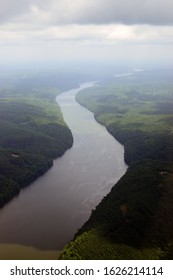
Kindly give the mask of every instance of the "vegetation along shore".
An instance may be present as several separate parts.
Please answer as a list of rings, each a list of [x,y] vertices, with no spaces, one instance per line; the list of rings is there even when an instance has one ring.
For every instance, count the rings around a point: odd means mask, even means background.
[[[20,192],[20,189],[28,185],[41,175],[45,173],[52,165],[54,159],[63,155],[65,151],[71,147],[73,142],[73,138],[71,132],[64,121],[60,110],[55,101],[55,97],[60,91],[49,88],[28,90],[24,89],[18,90],[5,88],[0,90],[0,175],[0,207],[1,207],[12,198]]]
[[[173,259],[173,187],[173,151],[172,147],[173,137],[173,86],[170,72],[166,73],[159,71],[154,72],[150,71],[146,71],[124,77],[120,77],[96,87],[82,91],[77,96],[78,102],[92,111],[97,121],[106,126],[107,130],[119,141],[125,146],[125,160],[129,167],[127,172],[93,211],[89,219],[77,233],[72,241],[65,247],[60,256],[60,259]]]

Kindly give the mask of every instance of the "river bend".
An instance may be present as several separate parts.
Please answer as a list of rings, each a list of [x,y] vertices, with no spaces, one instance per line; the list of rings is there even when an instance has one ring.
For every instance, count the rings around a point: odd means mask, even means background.
[[[0,210],[0,244],[17,244],[27,246],[31,246],[43,250],[56,250],[60,249],[69,241],[70,241],[77,230],[89,217],[91,211],[110,190],[114,183],[118,181],[128,168],[124,162],[124,147],[112,137],[103,126],[97,123],[94,118],[92,113],[80,105],[75,100],[75,94],[84,88],[94,85],[94,83],[86,83],[77,88],[64,92],[60,95],[56,99],[61,108],[65,120],[72,132],[74,139],[73,147],[65,153],[62,157],[55,160],[52,168],[45,174],[39,178],[28,187],[22,190],[18,196]]]

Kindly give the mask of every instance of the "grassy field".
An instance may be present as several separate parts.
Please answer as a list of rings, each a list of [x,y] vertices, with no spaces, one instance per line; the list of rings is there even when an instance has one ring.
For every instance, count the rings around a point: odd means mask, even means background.
[[[111,191],[92,212],[90,218],[78,232],[71,243],[68,244],[60,255],[60,259],[173,259],[173,187],[173,149],[172,145],[173,141],[173,89],[172,78],[170,73],[159,72],[155,73],[149,72],[141,72],[133,75],[112,80],[111,83],[84,90],[77,95],[77,101],[92,111],[97,121],[103,124],[112,135],[124,145],[125,149],[125,160],[129,165],[128,171],[112,189]]]

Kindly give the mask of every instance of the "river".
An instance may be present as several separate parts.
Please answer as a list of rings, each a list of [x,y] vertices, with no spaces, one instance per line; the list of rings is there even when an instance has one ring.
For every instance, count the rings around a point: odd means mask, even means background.
[[[65,244],[70,241],[77,230],[89,217],[91,211],[110,190],[114,183],[118,181],[128,168],[124,162],[124,147],[112,137],[103,126],[97,123],[94,118],[92,113],[80,105],[75,100],[75,94],[84,88],[89,87],[94,85],[94,83],[87,83],[81,85],[77,88],[64,92],[58,96],[56,100],[60,106],[65,120],[72,132],[74,139],[73,147],[66,152],[62,157],[55,160],[51,169],[35,181],[28,187],[22,190],[13,200],[0,210],[0,245],[16,245],[35,248],[41,250],[61,250]]]

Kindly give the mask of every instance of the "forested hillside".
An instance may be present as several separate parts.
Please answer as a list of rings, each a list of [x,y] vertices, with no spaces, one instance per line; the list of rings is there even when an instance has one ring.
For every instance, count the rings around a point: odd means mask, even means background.
[[[125,146],[125,161],[129,164],[129,168],[127,172],[113,188],[110,192],[93,211],[90,218],[78,232],[73,241],[66,246],[59,259],[173,259],[173,253],[173,151],[172,147],[173,137],[173,86],[170,72],[166,74],[160,71],[156,73],[150,72],[135,73],[127,77],[121,77],[112,79],[111,83],[85,90],[81,92],[77,95],[77,101],[94,112],[94,115],[97,121],[106,126],[107,130],[118,140]]]
[[[55,158],[63,155],[66,150],[71,147],[73,140],[71,132],[64,122],[61,112],[55,101],[55,97],[60,91],[52,89],[35,89],[31,90],[18,89],[7,87],[3,87],[0,91],[0,208],[15,195],[19,193],[21,188],[26,186],[39,176],[46,172],[52,165]]]

